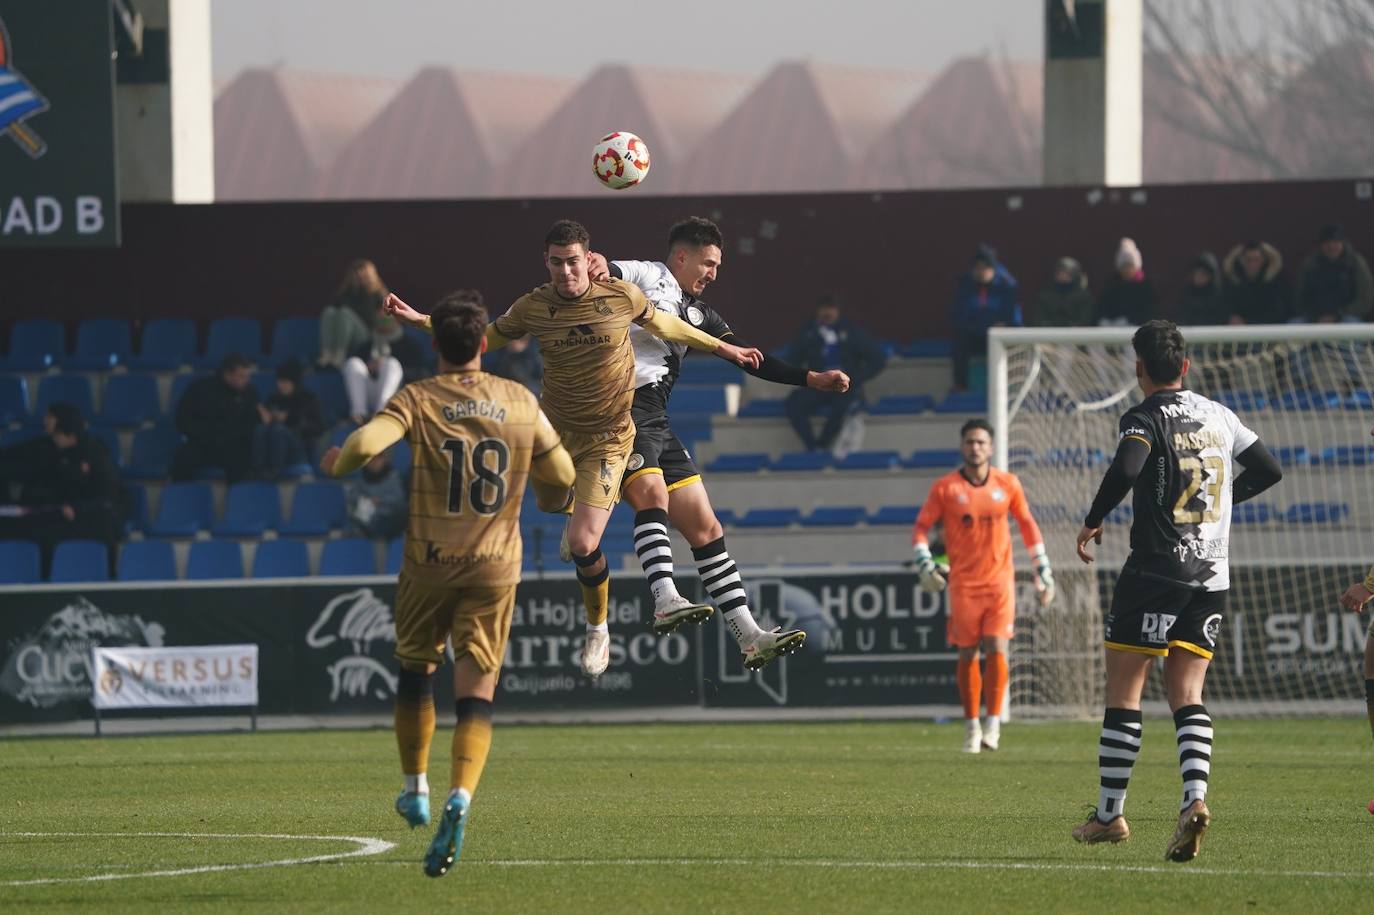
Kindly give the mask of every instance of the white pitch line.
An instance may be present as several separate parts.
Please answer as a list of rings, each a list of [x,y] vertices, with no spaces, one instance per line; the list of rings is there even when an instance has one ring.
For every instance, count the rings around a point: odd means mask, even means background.
[[[298,858],[237,864],[211,865],[134,873],[88,875],[81,877],[31,879],[0,882],[0,886],[10,887],[122,880],[149,877],[168,877],[237,870],[249,870],[333,861],[382,854],[395,847],[395,843],[373,838],[345,836],[319,836],[276,834],[236,834],[152,832],[128,833],[25,832],[0,833],[0,840],[8,838],[148,838],[259,839],[348,842],[355,843],[358,847],[351,851]]]
[[[1115,873],[1188,874],[1216,876],[1297,877],[1374,880],[1374,872],[1309,871],[1236,869],[1185,866],[1093,864],[1066,862],[925,861],[880,860],[870,861],[814,859],[774,859],[629,858],[625,859],[543,859],[461,860],[456,866],[467,868],[477,866],[521,868],[568,866],[705,866],[764,867],[775,866],[846,869],[973,870],[1080,871]],[[388,860],[366,863],[378,865],[415,866],[413,862]]]

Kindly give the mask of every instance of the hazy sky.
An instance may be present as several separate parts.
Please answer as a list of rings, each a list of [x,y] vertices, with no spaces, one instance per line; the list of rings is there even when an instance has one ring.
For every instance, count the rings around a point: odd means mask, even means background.
[[[1041,0],[683,0],[641,0],[621,3],[533,0],[212,0],[214,74],[217,81],[230,80],[245,67],[278,65],[293,69],[406,77],[428,64],[581,76],[605,61],[761,74],[781,60],[803,58],[849,65],[936,71],[958,56],[984,51],[1020,59],[1038,59],[1042,53]]]

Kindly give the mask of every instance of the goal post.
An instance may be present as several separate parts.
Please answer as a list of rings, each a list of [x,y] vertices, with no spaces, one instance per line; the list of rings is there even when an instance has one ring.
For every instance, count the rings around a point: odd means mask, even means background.
[[[1362,578],[1374,555],[1374,324],[1182,327],[1192,363],[1185,385],[1232,408],[1279,459],[1286,477],[1275,488],[1234,509],[1230,540],[1231,584],[1226,620],[1208,679],[1208,704],[1231,714],[1356,713],[1362,708],[1364,620],[1341,609],[1336,598],[1351,582]],[[1018,714],[1033,717],[1092,717],[1100,713],[1103,677],[1102,623],[1118,572],[1128,553],[1130,497],[1109,516],[1093,566],[1075,557],[1075,538],[1116,447],[1118,417],[1140,399],[1130,327],[1104,328],[994,328],[988,337],[989,419],[995,430],[993,463],[1020,476],[1055,569],[1058,596],[1052,608],[1039,609],[1024,591],[1013,650],[1011,696]],[[1160,678],[1152,678],[1147,700],[1163,700]]]

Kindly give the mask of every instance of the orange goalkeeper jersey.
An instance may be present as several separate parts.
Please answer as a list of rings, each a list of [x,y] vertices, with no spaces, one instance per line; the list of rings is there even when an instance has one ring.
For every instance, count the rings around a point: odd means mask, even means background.
[[[1031,514],[1019,479],[1009,472],[990,467],[988,478],[980,485],[971,484],[958,469],[934,482],[915,523],[913,543],[926,542],[928,530],[943,521],[946,550],[949,560],[951,582],[961,588],[1011,585],[1013,578],[1013,565],[1008,513],[1016,518],[1025,544],[1029,550],[1042,542],[1041,533]]]

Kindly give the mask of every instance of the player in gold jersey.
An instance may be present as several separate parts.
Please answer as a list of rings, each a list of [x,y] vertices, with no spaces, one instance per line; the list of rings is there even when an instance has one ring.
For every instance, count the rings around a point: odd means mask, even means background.
[[[400,663],[394,724],[406,783],[394,806],[412,827],[430,823],[427,761],[435,724],[433,675],[442,661],[446,640],[452,642],[457,722],[452,741],[451,790],[425,861],[426,874],[437,877],[447,872],[460,850],[468,809],[490,748],[492,703],[509,633],[521,563],[520,508],[528,476],[554,487],[568,488],[574,480],[573,463],[531,393],[520,384],[480,372],[480,355],[485,349],[486,312],[480,305],[451,295],[436,306],[433,315],[439,375],[404,386],[374,418],[321,458],[322,470],[335,477],[346,476],[404,437],[411,446],[413,461],[409,519],[396,601],[397,658]]]
[[[531,333],[539,339],[545,370],[541,403],[574,461],[577,479],[573,491],[543,486],[536,479],[535,492],[541,508],[552,511],[572,510],[565,534],[587,611],[587,633],[580,662],[587,676],[598,677],[609,664],[609,636],[607,627],[608,571],[599,543],[619,494],[621,479],[635,435],[630,410],[635,388],[635,360],[628,330],[633,323],[664,339],[716,354],[740,365],[757,368],[763,356],[757,349],[738,347],[701,332],[683,320],[655,308],[637,287],[619,280],[591,280],[588,275],[589,234],[580,224],[565,219],[554,224],[545,237],[544,258],[551,282],[520,298],[488,327],[486,337],[490,349]],[[428,319],[391,294],[385,310],[405,322],[426,327]]]

